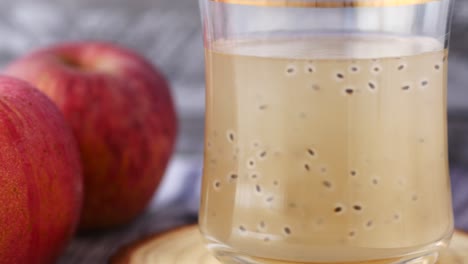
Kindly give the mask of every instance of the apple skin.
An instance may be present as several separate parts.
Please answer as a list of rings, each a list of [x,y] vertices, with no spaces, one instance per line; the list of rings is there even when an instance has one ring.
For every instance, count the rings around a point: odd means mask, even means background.
[[[77,144],[71,130],[58,109],[47,97],[25,82],[13,78],[0,75],[0,260],[0,264],[38,264],[53,263],[62,251],[74,233],[78,224],[82,204],[83,186],[82,169]]]
[[[84,205],[80,225],[81,230],[107,229],[123,225],[131,221],[144,210],[153,196],[162,178],[174,147],[177,131],[176,115],[169,87],[162,75],[146,60],[132,51],[109,43],[95,42],[78,42],[61,44],[36,51],[14,62],[6,69],[6,73],[25,80],[35,85],[55,102],[72,128],[79,144],[83,164],[85,188]]]

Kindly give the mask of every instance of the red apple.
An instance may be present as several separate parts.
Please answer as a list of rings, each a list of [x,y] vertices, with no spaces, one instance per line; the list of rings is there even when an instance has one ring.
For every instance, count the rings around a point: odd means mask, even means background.
[[[84,206],[80,225],[81,229],[98,229],[115,227],[129,222],[144,210],[158,186],[163,175],[174,146],[176,133],[176,115],[168,84],[160,73],[142,57],[127,49],[110,44],[91,42],[83,42],[58,45],[37,51],[18,60],[6,69],[7,73],[28,81],[36,86],[55,102],[71,126],[78,141],[84,168],[85,188]]]
[[[1,264],[39,264],[52,263],[62,251],[77,227],[82,203],[82,173],[77,144],[69,127],[57,107],[44,95],[25,82],[10,77],[0,76],[0,260]]]

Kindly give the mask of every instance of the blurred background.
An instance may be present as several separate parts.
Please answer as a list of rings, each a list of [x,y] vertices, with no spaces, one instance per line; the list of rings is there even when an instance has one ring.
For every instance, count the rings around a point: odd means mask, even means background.
[[[129,227],[104,234],[89,234],[75,239],[60,263],[105,263],[116,248],[137,238],[181,224],[196,221],[197,196],[196,192],[200,171],[203,146],[204,86],[204,61],[201,26],[197,0],[13,0],[0,0],[0,67],[17,57],[33,49],[53,43],[71,40],[103,40],[124,45],[140,52],[162,71],[170,82],[177,106],[180,124],[180,131],[176,154],[172,161],[162,187],[148,212]],[[468,84],[468,0],[457,0],[455,6],[449,66],[449,94],[448,98],[449,114],[450,157],[453,174],[463,174],[468,167],[468,92],[466,88]],[[468,203],[463,203],[459,207],[468,208]],[[468,228],[461,223],[457,223],[460,228]],[[456,186],[461,181],[458,176]]]

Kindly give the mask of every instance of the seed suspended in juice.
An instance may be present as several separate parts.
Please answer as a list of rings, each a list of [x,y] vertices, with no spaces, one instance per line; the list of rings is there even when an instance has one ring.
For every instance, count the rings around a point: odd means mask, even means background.
[[[221,187],[221,182],[217,180],[215,181],[214,181],[213,185],[215,190],[219,190]]]
[[[232,131],[228,131],[227,133],[227,137],[228,141],[230,141],[232,144],[235,140],[235,133]]]
[[[266,104],[262,105],[259,106],[259,110],[266,110],[268,107],[268,105],[264,105]]]
[[[347,88],[344,90],[347,95],[353,95],[354,93],[354,89],[350,88]]]
[[[247,165],[247,167],[251,169],[255,168],[255,161],[253,159],[249,159],[251,160],[248,160]]]
[[[238,176],[237,174],[233,173],[229,175],[229,179],[232,181],[233,181],[237,180]]]
[[[258,225],[259,229],[261,230],[265,230],[266,228],[266,223],[264,221],[260,221]]]
[[[354,211],[359,212],[361,212],[363,209],[362,205],[358,204],[357,204],[353,205],[353,207]]]
[[[258,176],[258,172],[254,172],[250,174],[250,178],[252,179],[256,179],[260,176]]]
[[[351,73],[355,73],[359,72],[360,69],[359,68],[357,65],[351,65],[349,69],[349,70]]]
[[[382,70],[382,69],[380,65],[376,65],[372,66],[372,73],[377,74],[381,72]]]
[[[286,66],[286,75],[289,76],[295,75],[297,71],[297,67],[295,65],[291,64],[290,64]]]
[[[311,86],[312,90],[317,91],[321,90],[320,89],[320,86],[317,84],[312,84]]]
[[[345,207],[341,204],[337,204],[334,208],[333,210],[335,214],[340,215],[344,213]]]
[[[327,172],[327,167],[326,166],[322,166],[320,169],[320,171],[322,174],[326,174]]]
[[[410,85],[404,85],[404,87],[403,85],[401,89],[405,91],[411,90],[409,89],[411,88]]]
[[[310,165],[306,163],[305,165],[304,163],[304,169],[305,167],[306,171],[310,171]]]
[[[430,83],[426,80],[422,80],[424,81],[421,81],[421,86],[425,87],[426,86]]]
[[[262,191],[262,190],[261,186],[257,184],[255,187],[255,189],[257,193],[261,193]]]
[[[406,67],[406,65],[404,64],[400,64],[402,65],[399,65],[397,69],[400,71],[404,70]]]
[[[327,180],[326,180],[322,182],[322,185],[328,189],[331,189],[333,187],[331,182]]]
[[[268,203],[270,203],[274,201],[274,196],[270,196],[268,197],[267,197],[265,201]]]
[[[306,64],[304,69],[306,73],[313,73],[315,72],[315,68],[314,65],[310,64]]]
[[[316,151],[312,148],[308,148],[307,151],[308,154],[312,157],[316,157]]]
[[[265,150],[261,151],[258,153],[258,158],[262,160],[266,159],[267,155],[267,151],[263,151]]]
[[[369,220],[365,222],[365,228],[367,229],[371,229],[374,225],[374,224],[373,220]]]
[[[290,227],[285,227],[284,226],[283,231],[286,235],[291,235],[292,233],[292,231]]]

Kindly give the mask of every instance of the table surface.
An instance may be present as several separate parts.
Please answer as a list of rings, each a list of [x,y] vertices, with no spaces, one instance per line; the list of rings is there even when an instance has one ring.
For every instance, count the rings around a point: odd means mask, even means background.
[[[118,43],[140,51],[162,70],[172,85],[179,113],[181,128],[176,155],[165,178],[175,182],[179,179],[195,184],[198,180],[203,126],[203,78],[204,74],[202,36],[197,0],[103,0],[99,1],[87,0],[18,0],[0,2],[0,67],[17,56],[37,47],[64,40],[101,39]],[[174,189],[170,181],[165,181],[158,195],[144,214],[128,226],[108,232],[78,235],[72,242],[59,262],[61,264],[82,264],[106,263],[109,257],[121,246],[153,233],[196,221],[197,196],[195,193],[182,199],[169,191]],[[452,117],[450,142],[452,160],[466,163],[463,158],[468,156],[468,132],[466,113],[468,96],[463,88],[468,81],[468,25],[468,1],[459,0],[456,7],[455,22],[453,30],[452,51],[450,59],[449,94],[450,108],[458,114]],[[468,230],[468,198],[463,195],[464,188],[468,188],[468,174],[464,168],[458,166],[452,170],[454,193],[454,201],[458,227]],[[188,191],[180,188],[178,194]]]

